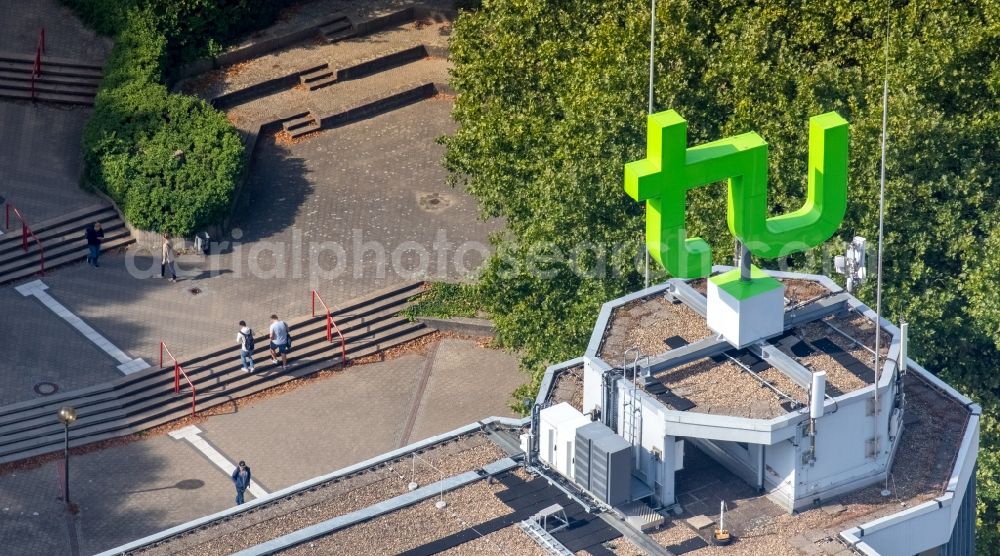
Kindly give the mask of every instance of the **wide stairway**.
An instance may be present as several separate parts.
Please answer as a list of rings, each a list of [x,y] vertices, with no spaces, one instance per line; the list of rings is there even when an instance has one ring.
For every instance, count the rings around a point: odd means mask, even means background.
[[[178,361],[187,377],[181,377],[181,390],[175,395],[173,362],[167,359],[164,368],[153,367],[104,384],[6,406],[0,408],[0,464],[62,450],[64,430],[56,415],[60,407],[68,405],[77,409],[77,420],[69,429],[71,447],[131,434],[192,415],[192,383],[198,412],[259,392],[324,369],[349,364],[352,359],[382,352],[387,349],[432,333],[425,325],[399,316],[399,311],[410,303],[410,298],[423,290],[424,282],[415,282],[382,290],[331,309],[332,317],[344,338],[347,361],[343,361],[340,336],[334,331],[332,343],[327,340],[327,313],[287,321],[294,341],[286,371],[272,364],[267,353],[268,343],[266,335],[256,336],[254,357],[257,367],[254,373],[244,373],[236,346],[228,344],[196,357]]]
[[[41,273],[43,261],[45,271],[64,265],[84,261],[87,255],[85,232],[86,226],[100,221],[104,234],[102,251],[120,248],[132,243],[134,239],[114,208],[109,205],[95,205],[90,207],[70,212],[54,219],[38,223],[32,222],[29,215],[24,215],[33,234],[27,236],[27,251],[23,246],[21,222],[11,210],[9,220],[10,227],[0,238],[0,284],[16,281]]]
[[[40,73],[34,78],[34,92],[32,92],[32,77],[35,59],[33,54],[19,54],[0,52],[0,97],[88,106],[92,106],[104,71],[101,66],[68,59],[42,55]]]

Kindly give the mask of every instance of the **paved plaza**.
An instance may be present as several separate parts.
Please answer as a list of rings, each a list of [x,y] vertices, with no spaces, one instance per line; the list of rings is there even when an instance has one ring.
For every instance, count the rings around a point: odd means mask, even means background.
[[[15,203],[31,222],[39,222],[53,218],[67,211],[101,202],[99,198],[80,189],[79,178],[82,162],[80,143],[82,132],[91,112],[89,108],[51,105],[21,101],[3,100],[0,107],[0,195]],[[71,11],[55,0],[37,0],[30,2],[14,0],[0,0],[0,19],[4,25],[4,32],[0,34],[0,51],[15,54],[31,55],[35,52],[39,31],[44,27],[46,31],[46,55],[102,64],[111,49],[111,41],[97,36],[72,15]]]
[[[433,141],[452,128],[449,102],[432,99],[354,124],[321,133],[301,143],[283,146],[268,138],[260,145],[248,188],[251,204],[235,221],[236,235],[219,255],[181,255],[177,262],[179,280],[175,283],[159,279],[159,259],[135,246],[125,253],[104,255],[100,270],[82,264],[52,271],[42,278],[50,294],[131,357],[157,363],[161,340],[181,359],[232,343],[236,321],[243,319],[258,331],[265,331],[270,313],[292,318],[310,313],[310,290],[316,289],[331,306],[382,288],[416,279],[460,279],[483,260],[492,226],[477,220],[475,200],[447,185],[440,161],[443,149]],[[0,404],[34,398],[31,388],[40,381],[53,381],[63,391],[113,379],[118,362],[87,344],[85,339],[32,298],[23,298],[9,286],[0,289],[0,301],[23,319],[0,319],[0,335],[25,340],[35,337],[51,356],[43,358],[17,356],[0,360]]]
[[[494,415],[512,416],[504,395],[490,395],[494,392],[509,393],[524,379],[513,356],[477,346],[472,340],[445,339],[429,346],[425,353],[411,353],[395,359],[352,368],[277,397],[263,400],[197,424],[199,436],[231,463],[243,459],[251,466],[254,479],[269,493],[433,435]],[[234,491],[226,474],[188,441],[164,434],[70,459],[70,499],[80,507],[79,515],[68,518],[61,500],[61,460],[37,468],[0,475],[0,540],[16,554],[92,554],[232,506]]]
[[[100,270],[81,263],[51,270],[40,278],[53,302],[47,305],[16,290],[28,281],[0,286],[0,335],[8,340],[8,353],[0,361],[0,406],[101,384],[122,376],[107,347],[156,366],[161,340],[181,359],[234,343],[235,322],[245,318],[258,332],[265,331],[271,312],[289,318],[309,314],[312,288],[333,306],[386,287],[418,279],[462,280],[482,262],[497,224],[479,221],[475,199],[448,185],[437,138],[454,130],[450,99],[433,98],[292,142],[261,136],[244,193],[247,199],[211,255],[180,254],[176,284],[158,278],[158,255],[136,247],[102,256]],[[220,463],[248,460],[261,487],[269,492],[490,415],[509,415],[508,395],[525,379],[514,357],[461,339],[443,339],[394,359],[357,367],[197,423],[199,433],[180,439],[164,434],[72,457],[71,498],[81,511],[71,517],[61,501],[61,460],[0,475],[0,546],[9,554],[91,554],[232,505],[233,489]],[[82,163],[79,142],[91,110],[3,100],[0,104],[0,195],[17,205],[32,224],[103,202],[78,186]],[[0,50],[31,53],[38,27],[46,26],[49,54],[101,64],[110,50],[110,41],[94,36],[54,0],[30,3],[0,0],[0,17],[12,31],[0,38]],[[321,1],[305,5],[303,14],[346,3]],[[437,82],[447,78],[443,60],[429,62]],[[85,323],[91,339],[71,324],[73,318]],[[52,303],[65,308],[71,319],[53,312]]]

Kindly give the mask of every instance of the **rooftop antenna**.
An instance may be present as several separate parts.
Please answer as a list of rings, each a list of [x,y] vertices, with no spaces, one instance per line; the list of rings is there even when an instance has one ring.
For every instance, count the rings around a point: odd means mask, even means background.
[[[884,230],[885,192],[887,137],[888,91],[888,80],[890,36],[890,6],[887,0],[886,5],[886,19],[884,55],[884,72],[882,110],[881,156],[879,206],[878,248],[877,259],[876,288],[876,313],[874,367],[875,378],[874,393],[875,455],[876,459],[879,449],[879,406],[878,387],[880,375],[881,317],[881,306]],[[883,497],[889,494],[887,489],[883,491]]]
[[[649,61],[648,103],[648,110],[647,115],[652,115],[654,110],[654,67],[655,45],[656,2],[656,0],[650,0],[651,11],[650,22],[650,38]],[[650,260],[650,256],[648,246],[644,243],[645,262],[644,265],[644,288],[648,288],[650,284],[650,276],[649,272]]]
[[[848,246],[844,255],[839,255],[834,257],[834,270],[838,273],[846,276],[846,288],[848,292],[852,293],[867,279],[866,258],[867,240],[863,237],[856,235]]]

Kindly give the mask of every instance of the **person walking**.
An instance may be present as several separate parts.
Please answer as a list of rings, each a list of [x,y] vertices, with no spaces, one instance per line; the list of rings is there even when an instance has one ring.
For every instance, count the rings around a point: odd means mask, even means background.
[[[98,259],[100,255],[100,247],[104,234],[100,222],[96,222],[86,228],[85,234],[89,251],[87,262],[96,268],[99,268]]]
[[[241,506],[244,502],[244,491],[250,486],[251,480],[251,470],[242,459],[232,473],[231,477],[236,489],[236,504]]]
[[[164,233],[163,238],[161,264],[161,278],[165,278],[168,270],[171,277],[171,282],[176,282],[176,276],[174,266],[175,258],[175,254],[169,233]]]
[[[270,350],[272,363],[278,365],[278,356],[280,353],[281,359],[282,370],[285,370],[287,365],[287,353],[290,348],[290,336],[288,326],[284,321],[280,320],[276,315],[272,314],[271,317],[272,322],[270,326]]]
[[[255,347],[253,333],[252,329],[248,327],[245,321],[241,320],[239,323],[240,328],[237,337],[237,343],[240,347],[240,355],[242,363],[242,369],[244,372],[251,373],[255,371],[255,367],[253,359],[253,352]]]

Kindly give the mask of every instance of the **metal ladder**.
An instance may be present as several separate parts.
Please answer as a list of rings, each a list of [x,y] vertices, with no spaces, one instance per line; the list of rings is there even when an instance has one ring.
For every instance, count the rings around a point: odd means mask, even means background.
[[[549,554],[555,556],[574,556],[574,553],[570,551],[537,523],[532,519],[520,521],[519,525],[522,530],[544,550]]]
[[[641,404],[638,403],[637,387],[637,375],[639,371],[639,367],[638,362],[641,357],[641,353],[637,346],[627,349],[623,355],[623,362],[622,366],[623,372],[627,370],[626,361],[629,353],[636,353],[632,365],[632,387],[627,389],[625,399],[623,403],[623,427],[622,436],[633,446],[637,446],[640,442],[637,420],[641,420]],[[624,378],[628,379],[627,371]]]

